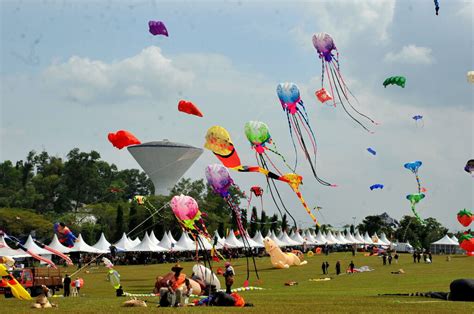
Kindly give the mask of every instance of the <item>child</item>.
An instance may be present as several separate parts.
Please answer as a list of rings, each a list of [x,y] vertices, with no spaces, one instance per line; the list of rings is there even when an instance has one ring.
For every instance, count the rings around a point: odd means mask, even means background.
[[[230,263],[231,262],[226,262],[225,265],[225,271],[223,275],[225,277],[226,291],[227,294],[231,294],[232,293],[231,288],[234,282],[234,278],[235,274],[234,270]]]

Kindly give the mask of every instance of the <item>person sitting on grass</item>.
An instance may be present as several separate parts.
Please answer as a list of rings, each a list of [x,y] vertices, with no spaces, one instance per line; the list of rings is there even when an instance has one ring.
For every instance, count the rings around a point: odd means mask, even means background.
[[[186,280],[186,275],[180,272],[184,269],[178,263],[171,269],[174,274],[172,278],[167,281],[167,287],[160,288],[160,306],[164,307],[175,306],[182,306],[183,297],[187,293],[188,297],[192,290],[189,281],[190,280]],[[186,291],[186,293],[183,292]]]

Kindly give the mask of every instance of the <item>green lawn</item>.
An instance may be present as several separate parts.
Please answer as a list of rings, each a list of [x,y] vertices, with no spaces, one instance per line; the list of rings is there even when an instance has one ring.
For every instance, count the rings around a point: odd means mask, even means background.
[[[59,305],[59,309],[51,310],[80,313],[110,313],[138,311],[177,311],[181,313],[217,312],[222,313],[236,312],[269,313],[282,313],[295,314],[321,312],[350,312],[355,313],[368,312],[379,313],[383,312],[440,313],[474,313],[474,304],[465,302],[450,302],[426,298],[412,297],[378,297],[382,293],[393,293],[439,291],[448,291],[450,282],[457,278],[474,278],[474,257],[455,257],[448,263],[443,256],[433,256],[434,264],[413,264],[411,256],[402,254],[398,265],[383,266],[380,257],[366,257],[359,253],[354,259],[349,253],[338,253],[327,256],[316,256],[307,258],[309,264],[284,270],[272,268],[268,258],[258,259],[259,274],[262,280],[261,286],[266,290],[241,292],[246,301],[254,304],[254,308],[176,308],[156,309],[158,298],[150,297],[142,298],[148,300],[149,308],[122,308],[121,304],[126,298],[115,298],[115,291],[106,280],[106,267],[91,268],[88,273],[82,272],[80,276],[85,279],[85,285],[81,290],[81,298],[55,298],[51,300]],[[116,266],[121,275],[124,291],[132,293],[144,293],[151,292],[156,276],[170,272],[171,264],[143,266]],[[345,269],[352,258],[357,267],[367,265],[375,269],[373,272],[336,276],[334,269],[336,260],[340,260]],[[34,311],[29,309],[31,302],[2,298],[0,304],[2,313],[18,313]],[[237,275],[234,287],[241,286],[245,279],[246,262],[244,258],[233,262]],[[323,260],[329,260],[332,280],[324,282],[312,282],[308,279],[322,277],[321,266]],[[185,273],[190,275],[193,263],[182,263]],[[389,272],[404,268],[406,275],[394,275]],[[295,286],[283,286],[288,279],[300,283]],[[252,273],[251,284],[255,284],[255,275]]]

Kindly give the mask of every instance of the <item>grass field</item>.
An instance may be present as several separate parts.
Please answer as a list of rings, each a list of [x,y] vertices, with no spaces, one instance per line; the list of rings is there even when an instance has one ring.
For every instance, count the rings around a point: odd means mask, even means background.
[[[106,269],[102,266],[98,268],[92,267],[88,273],[83,272],[79,275],[84,279],[85,285],[81,290],[81,298],[51,298],[60,308],[49,310],[71,313],[104,313],[164,311],[176,311],[182,313],[226,313],[233,312],[266,313],[279,313],[296,314],[322,312],[381,313],[392,312],[415,313],[474,313],[474,303],[462,302],[451,302],[419,297],[381,297],[377,294],[437,291],[449,291],[449,285],[452,280],[460,278],[474,278],[474,257],[455,257],[448,263],[443,256],[433,256],[434,264],[413,264],[411,255],[402,255],[398,264],[383,266],[380,257],[366,257],[359,253],[355,258],[349,253],[337,253],[326,256],[307,257],[308,265],[282,270],[272,268],[268,257],[256,260],[262,282],[260,286],[266,290],[241,292],[246,301],[254,304],[254,308],[205,308],[201,307],[156,309],[157,297],[145,297],[141,299],[148,300],[148,308],[123,308],[119,306],[126,298],[116,298],[114,290],[106,280]],[[124,291],[132,293],[148,293],[153,289],[155,278],[170,271],[171,263],[145,266],[119,266],[115,268],[120,272]],[[32,302],[2,298],[0,302],[1,313],[21,313],[35,311],[29,308]],[[335,275],[335,262],[340,259],[344,269],[350,262],[352,258],[357,268],[367,264],[375,271],[350,275]],[[246,263],[244,258],[233,262],[237,275],[234,288],[242,285],[245,279]],[[309,278],[322,278],[321,263],[326,260],[330,263],[330,276],[334,280],[323,282],[310,282]],[[182,263],[186,274],[191,275],[192,263]],[[397,275],[389,273],[402,267],[407,274]],[[300,283],[295,286],[283,286],[288,279]],[[250,283],[255,285],[255,275],[252,274]],[[214,267],[223,266],[222,262]]]

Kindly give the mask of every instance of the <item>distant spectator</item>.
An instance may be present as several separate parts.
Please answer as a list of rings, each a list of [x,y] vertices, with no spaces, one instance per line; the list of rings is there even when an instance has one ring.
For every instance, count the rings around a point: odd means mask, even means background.
[[[353,273],[354,273],[355,264],[354,264],[352,260],[350,264],[349,263],[350,268],[350,272]]]
[[[70,291],[71,279],[68,274],[66,274],[63,282],[64,292],[64,297],[69,297],[70,295]]]
[[[336,274],[339,275],[341,271],[341,267],[339,259],[336,263]]]
[[[328,262],[327,261],[325,262],[326,268],[326,274],[329,274],[329,266],[330,266]]]
[[[383,263],[383,265],[386,265],[387,257],[384,253],[382,257]]]
[[[395,263],[398,264],[398,261],[399,257],[398,253],[395,253],[394,260],[395,258]]]
[[[389,253],[388,258],[389,265],[391,265],[392,261],[392,255],[390,254]]]

